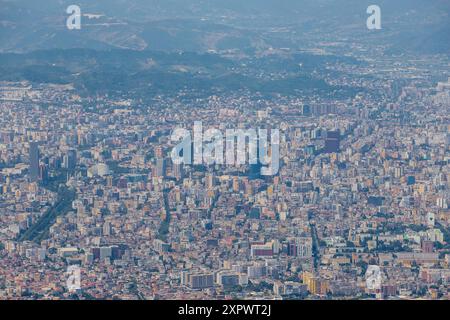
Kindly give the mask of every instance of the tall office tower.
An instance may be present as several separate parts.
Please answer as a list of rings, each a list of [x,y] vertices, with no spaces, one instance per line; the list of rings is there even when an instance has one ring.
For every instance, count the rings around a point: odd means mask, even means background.
[[[178,180],[180,180],[184,178],[184,170],[182,164],[173,164],[173,176]]]
[[[48,170],[46,165],[45,164],[41,164],[39,167],[39,179],[45,183],[48,179]]]
[[[338,131],[329,131],[328,130],[327,135],[325,142],[325,148],[324,152],[327,153],[337,153],[339,152],[340,144],[340,132]]]
[[[159,177],[165,177],[165,159],[163,158],[158,158],[156,162],[156,176]]]
[[[66,169],[70,170],[74,170],[76,166],[77,158],[76,154],[76,150],[71,149],[71,150],[68,151],[67,156],[66,154],[63,158],[63,167]]]
[[[30,177],[30,181],[34,182],[38,181],[39,177],[39,154],[38,143],[36,142],[30,142],[29,153],[30,166],[29,169]]]

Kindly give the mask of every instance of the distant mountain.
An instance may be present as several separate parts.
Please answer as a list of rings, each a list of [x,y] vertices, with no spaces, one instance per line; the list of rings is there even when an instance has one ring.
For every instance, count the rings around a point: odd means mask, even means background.
[[[78,93],[87,95],[106,94],[111,96],[132,95],[137,98],[145,99],[159,94],[176,94],[182,91],[208,95],[233,92],[241,90],[267,95],[279,94],[292,95],[305,91],[320,93],[324,95],[352,95],[360,89],[340,86],[331,86],[321,79],[310,75],[323,73],[330,63],[340,63],[351,64],[359,62],[349,58],[344,59],[333,56],[318,56],[306,54],[274,58],[269,56],[241,62],[223,58],[215,54],[181,53],[171,53],[147,51],[119,50],[108,50],[98,51],[87,49],[72,49],[70,50],[52,50],[38,51],[25,54],[0,54],[0,80],[9,81],[20,81],[25,80],[37,83],[73,84]],[[273,76],[275,72],[281,76]],[[305,67],[299,68],[299,63]]]
[[[407,33],[403,35],[403,40],[398,44],[400,45],[392,47],[394,52],[401,52],[405,50],[421,53],[428,54],[434,54],[445,53],[450,54],[450,22],[449,25],[445,27],[441,28],[437,30],[430,30],[418,32]]]
[[[305,42],[335,41],[343,38],[358,41],[365,36],[366,7],[374,2],[370,0],[186,0],[114,0],[102,1],[80,0],[76,2],[82,8],[82,30],[70,31],[65,28],[66,8],[73,4],[73,0],[0,0],[0,52],[23,52],[41,49],[64,48],[89,48],[96,49],[121,48],[138,50],[191,51],[199,52],[236,50],[253,53],[272,47],[278,48],[285,47],[299,49],[305,46]],[[421,50],[422,36],[436,32],[435,36],[427,37],[426,47],[433,47],[432,52],[449,53],[448,46],[434,43],[444,38],[436,30],[448,31],[450,5],[448,0],[376,0],[382,9],[383,28],[387,31],[381,34],[387,45],[395,46],[399,43],[418,43],[418,47],[408,45],[407,50]],[[88,14],[98,14],[98,16],[85,16]]]

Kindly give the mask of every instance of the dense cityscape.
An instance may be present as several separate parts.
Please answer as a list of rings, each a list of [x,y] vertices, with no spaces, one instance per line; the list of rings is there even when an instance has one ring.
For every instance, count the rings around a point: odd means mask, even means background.
[[[39,56],[1,55],[2,69],[34,60],[47,66],[28,79],[1,76],[0,94],[0,299],[119,299],[123,300],[210,299],[280,300],[289,299],[450,299],[450,62],[448,54],[408,55],[385,54],[383,43],[367,55],[366,44],[343,39],[341,45],[332,41],[308,42],[308,49],[263,47],[253,56],[223,49],[194,56],[182,51],[168,57],[161,53],[151,58],[122,53],[132,65],[162,66],[169,71],[163,84],[124,88],[113,93],[97,89],[108,76],[95,69],[87,80],[52,81],[54,74],[45,73],[64,59],[64,65],[71,65],[70,50],[45,53],[46,62]],[[172,151],[178,142],[171,138],[177,127],[190,131],[198,121],[207,129],[279,130],[279,170],[272,175],[261,175],[261,164],[174,164]],[[199,78],[221,69],[234,75],[220,86]],[[116,61],[114,50],[108,58],[88,50],[81,55],[85,61]],[[303,74],[314,75],[306,82],[315,84],[298,89],[294,80]],[[74,288],[68,284],[69,270],[77,270],[79,283]],[[181,84],[179,75],[196,74]],[[283,66],[274,66],[272,61],[283,61]],[[37,75],[51,79],[36,80]],[[122,83],[118,77],[111,82]]]

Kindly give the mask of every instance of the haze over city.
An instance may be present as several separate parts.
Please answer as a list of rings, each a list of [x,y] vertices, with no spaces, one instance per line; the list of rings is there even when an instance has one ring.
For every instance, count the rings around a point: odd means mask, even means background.
[[[445,0],[226,0],[116,0],[104,1],[0,0],[0,300],[385,300],[449,300],[450,271],[450,3]],[[190,310],[188,304],[178,314],[214,314],[214,309]],[[256,309],[256,314],[265,315],[270,309]]]

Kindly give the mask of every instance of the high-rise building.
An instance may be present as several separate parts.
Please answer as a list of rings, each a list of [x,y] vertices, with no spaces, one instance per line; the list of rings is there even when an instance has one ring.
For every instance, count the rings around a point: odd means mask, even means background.
[[[192,273],[187,271],[183,271],[182,273],[181,280],[182,285],[184,285],[191,288],[192,289],[203,289],[214,286],[214,275],[211,273]]]
[[[302,109],[302,115],[305,116],[310,116],[311,114],[311,107],[308,105],[303,105],[301,109]]]
[[[338,153],[340,148],[340,132],[338,131],[327,131],[327,136],[325,140],[325,147],[324,152],[327,153]]]
[[[39,167],[39,179],[45,183],[48,179],[48,170],[46,165],[45,164],[41,164]]]
[[[77,160],[76,151],[72,149],[68,151],[68,152],[63,158],[63,168],[70,170],[75,170]]]
[[[156,176],[159,177],[165,177],[165,159],[163,158],[158,158],[156,161]]]
[[[184,178],[184,170],[182,164],[173,164],[173,176],[178,180],[180,180]]]
[[[205,178],[206,182],[206,188],[208,189],[212,189],[214,186],[215,178],[214,180],[214,175],[209,173],[210,174],[207,174]]]
[[[106,236],[110,236],[111,234],[111,230],[112,230],[110,222],[105,222],[103,225],[103,235]]]
[[[39,177],[39,152],[38,143],[36,142],[30,142],[29,155],[30,165],[29,169],[30,179],[33,183],[34,182],[38,181]]]
[[[254,257],[265,257],[263,256],[269,257],[273,256],[274,252],[273,253],[273,248],[271,243],[267,243],[269,244],[260,245],[262,244],[256,244],[251,246],[251,256]]]

